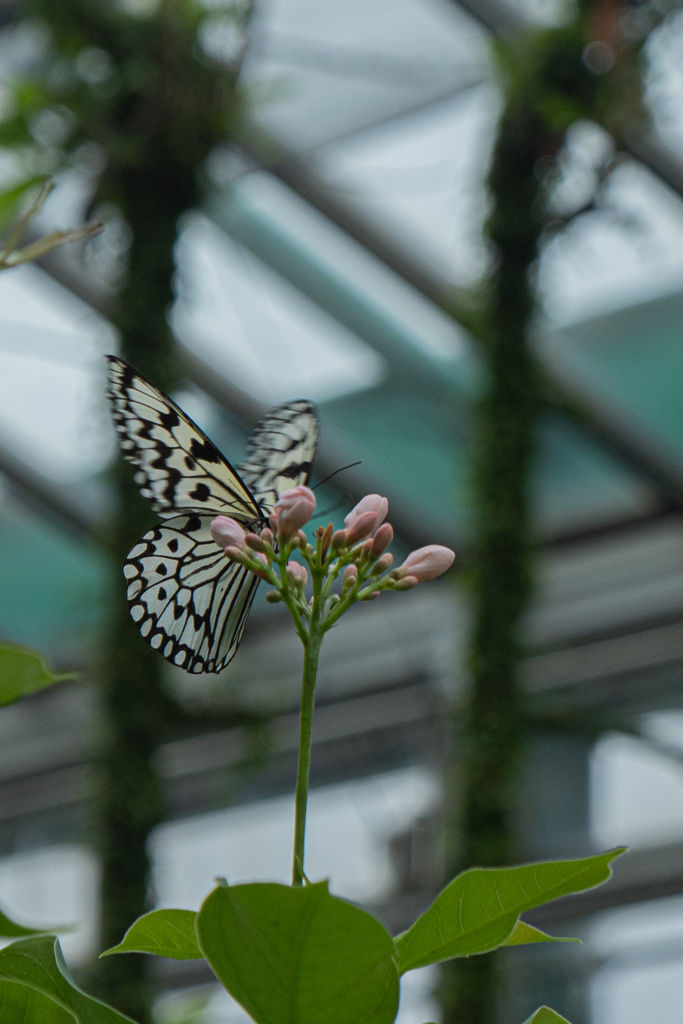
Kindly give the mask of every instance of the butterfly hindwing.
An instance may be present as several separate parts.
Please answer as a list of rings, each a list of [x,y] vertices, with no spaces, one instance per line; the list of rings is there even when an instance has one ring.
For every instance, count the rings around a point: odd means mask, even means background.
[[[228,515],[247,528],[258,528],[283,490],[307,482],[318,436],[318,423],[312,404],[303,400],[286,404],[267,414],[256,428],[248,449],[246,462],[239,475],[206,436],[175,403],[125,361],[109,355],[109,393],[123,455],[136,466],[136,483],[164,521],[144,535],[129,553],[124,565],[130,611],[144,639],[171,663],[192,673],[217,672],[227,665],[237,650],[259,580],[249,569],[228,560],[210,536],[210,522],[218,515]]]
[[[125,457],[137,466],[136,479],[142,495],[150,500],[155,511],[162,517],[174,516],[184,510],[213,511],[214,515],[227,515],[245,524],[257,523],[263,515],[248,488],[230,464],[200,429],[182,411],[176,404],[123,360],[109,355],[110,373],[110,394],[116,428]]]
[[[318,422],[313,403],[300,399],[278,407],[265,415],[255,429],[248,446],[244,463],[240,467],[240,475],[258,502],[270,510],[284,490],[307,483],[310,476],[312,462],[316,451],[319,432]]]
[[[259,580],[255,575],[239,564],[228,561],[212,539],[209,528],[214,515],[191,515],[170,519],[148,531],[130,552],[124,566],[124,574],[128,582],[127,597],[131,614],[146,642],[173,664],[189,672],[218,672],[230,661],[238,646]]]

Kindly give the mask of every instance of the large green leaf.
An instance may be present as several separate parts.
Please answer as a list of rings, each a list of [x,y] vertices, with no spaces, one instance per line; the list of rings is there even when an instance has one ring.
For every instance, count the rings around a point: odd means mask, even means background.
[[[524,1024],[571,1024],[568,1020],[551,1009],[547,1006],[543,1006],[537,1010],[534,1014],[525,1021]]]
[[[28,695],[57,683],[75,678],[75,674],[69,673],[56,675],[50,672],[42,656],[33,651],[0,641],[0,706],[4,706]]]
[[[76,987],[64,962],[58,940],[51,936],[21,939],[0,950],[0,1021],[15,1024],[130,1024],[130,1019],[96,999],[89,996]]]
[[[520,920],[518,920],[512,932],[502,945],[509,946],[542,942],[581,942],[576,938],[563,938],[550,936],[538,929]]]
[[[591,888],[607,880],[611,876],[610,862],[625,850],[620,848],[600,855],[579,860],[556,861],[499,869],[474,868],[464,872],[450,883],[411,928],[396,940],[400,973],[451,958],[487,952],[504,944],[512,935],[521,913],[562,896]]]
[[[117,953],[138,952],[147,953],[180,960],[197,959],[205,959],[197,943],[195,928],[196,913],[188,910],[172,909],[160,909],[142,916],[131,925],[120,944],[105,951],[100,956],[105,956]]]
[[[227,990],[259,1024],[377,1024],[392,1024],[398,1009],[399,987],[393,940],[381,924],[366,912],[329,894],[326,881],[297,888],[267,882],[216,888],[206,899],[197,917],[197,934],[201,948],[212,969]]]
[[[0,1020],[20,1024],[75,1024],[77,1018],[66,1007],[41,993],[25,985],[7,982],[0,977]]]

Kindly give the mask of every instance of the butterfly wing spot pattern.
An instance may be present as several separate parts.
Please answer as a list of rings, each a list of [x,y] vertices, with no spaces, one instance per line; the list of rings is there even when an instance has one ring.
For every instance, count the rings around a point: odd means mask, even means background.
[[[130,613],[145,641],[171,663],[192,673],[217,672],[225,667],[237,651],[259,580],[247,568],[228,561],[210,536],[210,522],[218,515],[229,515],[247,528],[257,528],[284,489],[307,482],[318,439],[318,423],[313,404],[304,400],[285,404],[267,414],[257,427],[249,444],[246,464],[237,472],[203,433],[175,403],[124,361],[109,355],[109,395],[123,453],[137,468],[135,479],[141,491],[164,521],[144,535],[128,554],[124,567]]]
[[[132,616],[145,640],[173,664],[194,673],[219,671],[232,657],[240,641],[259,579],[242,566],[228,562],[210,535],[211,515],[178,516],[150,530],[130,552],[124,566],[124,574],[128,582],[127,595]]]
[[[218,514],[230,515],[243,521],[258,522],[263,518],[261,508],[239,475],[201,430],[169,398],[122,360],[109,356],[109,391],[115,424],[124,456],[138,468],[134,477],[142,495],[150,500],[155,511],[162,517],[172,517],[187,509],[198,511],[209,509]]]

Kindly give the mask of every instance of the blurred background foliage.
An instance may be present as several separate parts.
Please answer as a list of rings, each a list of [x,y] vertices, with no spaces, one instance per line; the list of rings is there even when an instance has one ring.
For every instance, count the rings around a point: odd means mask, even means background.
[[[125,268],[109,312],[121,338],[121,354],[163,389],[170,392],[179,380],[167,318],[173,295],[174,251],[179,216],[197,204],[202,188],[202,166],[212,147],[227,136],[241,106],[236,84],[239,60],[232,69],[208,60],[198,43],[197,30],[206,12],[190,0],[168,0],[137,16],[106,0],[68,0],[59,4],[28,1],[19,10],[45,37],[29,75],[14,85],[14,113],[0,126],[0,145],[16,149],[33,173],[56,173],[85,164],[93,183],[88,205],[92,211],[114,211],[130,236]],[[106,727],[99,788],[102,873],[102,940],[107,946],[116,943],[130,923],[148,908],[149,860],[146,845],[148,835],[164,816],[163,798],[151,760],[156,746],[182,718],[163,689],[160,658],[141,640],[128,612],[123,589],[113,577],[111,623],[103,661],[101,688]],[[150,1020],[149,992],[144,982],[147,963],[142,955],[103,960],[95,984],[104,999],[142,1022]],[[117,566],[155,518],[132,480],[132,468],[120,460],[114,471],[116,517],[106,541]],[[247,27],[249,8],[234,8],[236,27]]]

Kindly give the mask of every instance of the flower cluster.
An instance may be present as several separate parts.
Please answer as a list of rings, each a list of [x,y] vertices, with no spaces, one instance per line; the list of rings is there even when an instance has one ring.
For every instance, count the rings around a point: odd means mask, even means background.
[[[335,531],[331,523],[316,530],[315,543],[310,543],[302,528],[312,517],[316,503],[314,493],[307,486],[298,486],[282,494],[270,517],[270,525],[259,533],[245,532],[238,522],[220,515],[211,524],[212,537],[230,559],[243,565],[276,588],[266,595],[272,603],[283,601],[289,609],[302,639],[313,621],[324,632],[355,602],[374,599],[384,590],[406,590],[442,574],[450,567],[455,557],[451,550],[440,545],[429,545],[412,552],[400,567],[392,569],[393,557],[388,549],[393,539],[393,527],[385,521],[388,511],[388,499],[375,494],[365,496],[345,518],[344,529]],[[306,599],[309,571],[312,579],[313,597]],[[288,558],[297,548],[305,564]],[[341,575],[341,587],[333,593],[333,584]]]

